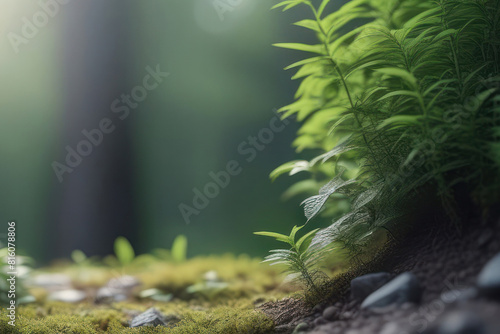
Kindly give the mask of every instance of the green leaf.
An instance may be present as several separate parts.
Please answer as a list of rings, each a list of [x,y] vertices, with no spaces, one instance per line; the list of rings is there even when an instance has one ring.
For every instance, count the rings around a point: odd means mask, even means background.
[[[420,120],[424,118],[420,115],[397,115],[386,119],[377,126],[377,129],[381,129],[388,126],[393,126],[396,124],[407,124],[416,125],[420,124]]]
[[[360,70],[364,69],[368,69],[375,66],[385,64],[387,60],[380,60],[366,61],[366,59],[363,59],[358,62],[351,65],[345,73],[345,79],[349,78],[350,76]]]
[[[286,0],[288,1],[283,1],[273,6],[271,9],[279,8],[280,7],[284,7],[282,10],[283,12],[294,7],[303,3],[307,2],[307,0]]]
[[[324,10],[328,4],[329,4],[330,0],[323,0],[319,7],[317,13],[319,18],[320,17],[321,17],[324,11]]]
[[[484,64],[469,74],[464,80],[464,84],[467,84],[472,78],[476,76],[478,72],[488,65],[489,64]]]
[[[316,216],[317,216],[330,196],[334,193],[341,188],[353,183],[357,181],[353,179],[347,180],[342,179],[343,170],[341,170],[334,178],[320,189],[318,195],[308,198],[301,203],[301,205],[304,205],[304,212],[308,222]]]
[[[187,243],[188,245],[187,237],[183,235],[178,235],[175,239],[172,245],[171,254],[173,260],[178,263],[185,262],[187,257]]]
[[[285,163],[274,170],[270,173],[270,179],[273,181],[282,174],[289,173],[289,175],[293,175],[299,172],[303,171],[307,171],[309,168],[309,162],[304,160],[296,160]]]
[[[311,167],[321,160],[323,164],[324,163],[328,160],[334,157],[337,157],[344,153],[352,150],[357,148],[356,146],[352,145],[350,145],[349,140],[345,140],[347,141],[341,143],[336,146],[331,150],[321,155],[314,158],[310,163]]]
[[[441,7],[437,6],[435,7],[430,9],[419,14],[415,16],[404,24],[404,28],[406,28],[410,29],[415,28],[418,24],[427,19],[434,16],[438,15],[442,13],[442,11]]]
[[[289,243],[289,236],[277,233],[271,232],[262,231],[260,232],[254,232],[255,236],[256,235],[266,236],[274,238],[279,241],[286,242],[284,243]]]
[[[321,60],[328,59],[327,57],[323,56],[315,56],[317,57],[313,57],[298,61],[284,68],[286,70],[294,68],[300,66],[310,63],[316,62]]]
[[[443,85],[445,86],[449,84],[458,81],[455,79],[443,79],[445,80],[440,80],[436,82],[424,91],[423,95],[426,96],[430,93],[435,89]]]
[[[378,69],[375,71],[377,72],[394,77],[397,77],[403,80],[409,84],[412,88],[417,88],[418,86],[417,80],[414,75],[407,71],[400,68],[392,67],[388,68],[384,68]]]
[[[451,35],[456,34],[457,31],[454,29],[448,29],[444,31],[443,31],[434,37],[433,42],[435,42],[448,37]]]
[[[331,135],[340,125],[342,123],[347,120],[353,119],[354,117],[355,116],[351,113],[343,116],[335,122],[331,128],[329,130],[327,134],[327,135]]]
[[[320,32],[320,30],[317,21],[309,19],[305,19],[307,20],[303,20],[295,23],[293,24],[297,26],[303,27],[316,32]]]
[[[310,242],[312,239],[314,235],[319,229],[320,228],[318,228],[309,232],[299,239],[295,245],[296,249],[300,252],[303,252],[302,248],[303,244],[304,244],[304,248],[306,248],[308,242]],[[305,242],[307,243],[305,245],[304,242]],[[307,242],[305,241],[309,241]]]
[[[400,90],[398,91],[394,91],[387,94],[378,99],[378,101],[381,101],[388,98],[392,97],[396,97],[407,96],[412,97],[419,98],[419,94],[415,92],[406,90]]]
[[[329,56],[333,55],[339,50],[340,46],[341,46],[349,40],[352,39],[366,29],[364,26],[362,26],[352,30],[345,34],[340,37],[336,38],[334,42],[329,46]]]
[[[303,225],[299,227],[295,226],[293,227],[291,232],[289,236],[289,242],[292,246],[295,242],[295,236],[298,231],[303,227]]]
[[[118,260],[122,265],[126,265],[132,262],[135,257],[135,253],[129,241],[124,237],[120,236],[115,240],[114,245],[114,251],[116,256]]]
[[[79,250],[75,250],[71,252],[71,257],[74,262],[78,264],[83,263],[87,258],[83,251]]]
[[[324,53],[324,47],[321,45],[311,45],[299,43],[275,43],[277,44],[273,44],[273,46],[295,50],[309,52],[313,53],[322,54]]]

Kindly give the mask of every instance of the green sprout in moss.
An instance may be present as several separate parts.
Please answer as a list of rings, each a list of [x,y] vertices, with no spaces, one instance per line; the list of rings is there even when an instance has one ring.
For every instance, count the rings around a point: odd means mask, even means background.
[[[321,249],[314,247],[310,247],[311,241],[318,229],[313,230],[303,235],[300,239],[296,241],[296,233],[305,226],[294,226],[289,236],[283,234],[271,232],[256,232],[253,234],[275,238],[278,241],[288,244],[291,249],[276,249],[270,251],[271,255],[268,255],[263,262],[270,262],[271,266],[281,264],[286,266],[287,280],[297,281],[303,284],[307,290],[317,296],[321,295],[320,279],[324,278],[325,274],[318,269],[320,262],[326,253],[326,248]]]
[[[125,265],[129,264],[133,261],[135,257],[135,253],[133,248],[129,241],[124,237],[120,236],[115,240],[114,244],[114,248],[115,254],[117,258],[121,265]]]
[[[187,257],[187,248],[188,242],[186,236],[182,235],[178,235],[174,240],[171,250],[171,256],[173,260],[173,261],[178,263],[185,262]]]

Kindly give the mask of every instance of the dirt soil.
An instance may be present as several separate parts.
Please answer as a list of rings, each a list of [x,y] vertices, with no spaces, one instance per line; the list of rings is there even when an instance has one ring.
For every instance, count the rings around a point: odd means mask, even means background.
[[[264,305],[263,310],[276,321],[276,333],[292,333],[298,323],[308,323],[300,333],[322,334],[331,333],[362,334],[402,334],[427,333],[443,319],[455,315],[460,318],[469,315],[485,324],[492,334],[500,332],[500,303],[474,297],[473,287],[479,273],[489,259],[500,252],[500,218],[486,223],[477,218],[460,231],[455,228],[447,228],[438,230],[434,227],[421,228],[419,234],[414,234],[386,257],[384,263],[378,264],[377,267],[394,275],[409,271],[416,275],[424,292],[419,305],[407,304],[375,312],[360,309],[360,303],[350,298],[350,292],[347,288],[343,296],[331,298],[328,302],[315,306],[312,310],[300,302],[282,301],[274,305]],[[328,321],[321,316],[324,309],[333,305],[336,309],[335,314]]]

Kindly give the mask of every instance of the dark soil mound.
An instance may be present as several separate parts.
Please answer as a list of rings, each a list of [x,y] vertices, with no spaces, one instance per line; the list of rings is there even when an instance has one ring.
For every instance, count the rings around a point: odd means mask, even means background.
[[[395,276],[400,273],[411,272],[418,278],[423,291],[421,301],[418,305],[408,304],[376,311],[362,310],[359,301],[354,301],[347,288],[341,297],[337,296],[329,302],[314,307],[310,315],[298,320],[293,317],[273,317],[268,307],[265,311],[275,319],[281,332],[292,332],[297,324],[304,323],[294,332],[319,334],[326,333],[375,334],[445,333],[442,329],[438,330],[437,326],[445,326],[449,323],[456,327],[461,321],[463,327],[472,326],[468,333],[497,333],[500,326],[500,303],[484,298],[478,297],[475,285],[478,276],[484,265],[500,251],[500,220],[488,223],[483,223],[478,219],[470,223],[460,231],[456,228],[442,227],[438,229],[434,227],[418,228],[419,233],[410,234],[401,245],[392,248],[390,252],[384,255],[385,260],[371,265],[381,270],[388,271]],[[366,267],[356,270],[356,274],[373,271]],[[305,314],[304,305],[300,305],[300,312]],[[294,320],[285,325],[283,319]],[[289,309],[290,314],[297,312]],[[328,306],[328,312],[323,313]]]

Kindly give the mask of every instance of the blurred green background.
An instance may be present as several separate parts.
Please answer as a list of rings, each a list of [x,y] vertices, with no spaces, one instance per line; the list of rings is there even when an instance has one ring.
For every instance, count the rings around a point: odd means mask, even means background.
[[[113,239],[122,234],[130,239],[139,254],[158,247],[169,248],[176,235],[185,234],[189,241],[189,255],[231,252],[263,256],[274,242],[251,234],[256,230],[273,230],[284,232],[305,221],[300,206],[301,197],[283,203],[280,196],[293,180],[282,178],[272,184],[267,175],[282,163],[296,158],[290,144],[298,126],[292,122],[250,163],[237,151],[238,145],[267,126],[274,115],[273,110],[291,102],[296,85],[282,68],[297,59],[299,55],[272,47],[271,43],[306,40],[310,37],[290,24],[302,15],[299,10],[286,15],[269,9],[274,3],[269,1],[243,0],[223,12],[210,0],[119,1],[73,0],[66,4],[52,1],[54,13],[45,24],[41,13],[37,34],[14,50],[12,33],[22,36],[25,18],[30,22],[50,2],[2,1],[0,13],[0,60],[1,100],[0,145],[3,162],[0,166],[0,233],[7,231],[7,220],[17,220],[18,246],[41,262],[69,255],[71,249],[80,248],[89,255],[104,255],[112,252]],[[60,183],[51,164],[55,161],[63,162],[67,145],[74,147],[82,137],[78,130],[94,128],[103,117],[116,118],[109,106],[113,100],[142,82],[146,66],[154,67],[158,64],[171,75],[117,126],[117,131],[105,137],[102,144]],[[243,171],[187,225],[178,208],[181,203],[191,204],[194,188],[202,188],[210,179],[209,173],[223,170],[229,160],[240,161]],[[116,173],[121,177],[107,182]]]

